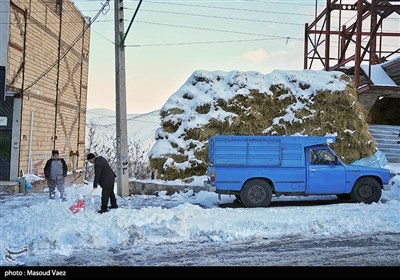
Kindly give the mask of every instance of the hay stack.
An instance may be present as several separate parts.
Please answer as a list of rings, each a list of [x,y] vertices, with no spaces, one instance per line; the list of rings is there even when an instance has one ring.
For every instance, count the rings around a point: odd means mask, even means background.
[[[332,72],[304,70],[302,71],[274,71],[267,75],[256,72],[246,72],[196,71],[180,89],[170,97],[161,110],[162,127],[156,132],[156,142],[150,152],[150,164],[152,169],[156,171],[156,177],[166,180],[172,180],[204,175],[207,168],[207,141],[209,137],[220,134],[239,135],[312,135],[316,136],[337,135],[337,141],[333,148],[346,164],[371,155],[376,151],[374,141],[368,131],[365,114],[357,100],[357,95],[350,78],[340,72]]]

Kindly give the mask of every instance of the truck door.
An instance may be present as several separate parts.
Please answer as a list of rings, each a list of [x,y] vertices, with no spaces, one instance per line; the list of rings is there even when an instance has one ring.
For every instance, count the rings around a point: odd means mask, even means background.
[[[306,148],[307,186],[307,194],[340,194],[344,193],[346,182],[346,175],[344,167],[333,152],[326,146],[313,146]]]

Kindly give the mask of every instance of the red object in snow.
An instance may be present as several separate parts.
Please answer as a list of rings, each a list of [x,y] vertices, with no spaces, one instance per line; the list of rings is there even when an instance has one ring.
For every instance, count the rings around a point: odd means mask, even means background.
[[[74,214],[85,209],[85,200],[81,199],[79,200],[78,200],[69,208]]]

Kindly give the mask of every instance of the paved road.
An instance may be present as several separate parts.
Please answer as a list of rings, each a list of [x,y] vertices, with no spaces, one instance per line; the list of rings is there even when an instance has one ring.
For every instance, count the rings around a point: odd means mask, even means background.
[[[282,240],[254,240],[246,242],[225,243],[217,242],[185,242],[177,244],[137,245],[127,248],[117,248],[106,251],[76,251],[70,256],[43,256],[32,261],[28,266],[104,266],[212,266],[256,266],[260,267],[285,266],[378,266],[386,267],[393,266],[400,267],[400,234],[385,233],[378,236],[364,236],[341,238],[327,238],[307,239],[293,236]]]

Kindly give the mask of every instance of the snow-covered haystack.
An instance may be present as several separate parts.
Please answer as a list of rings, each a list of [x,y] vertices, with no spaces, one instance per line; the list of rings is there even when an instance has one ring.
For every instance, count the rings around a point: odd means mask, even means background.
[[[204,175],[207,167],[207,141],[209,137],[220,134],[239,135],[313,135],[317,136],[336,135],[337,141],[332,148],[348,163],[373,154],[376,150],[374,141],[368,131],[365,114],[357,100],[357,94],[349,77],[340,72],[314,71],[310,70],[296,71],[276,71],[266,75],[256,72],[248,72],[196,71],[179,90],[170,97],[160,111],[162,126],[156,133],[156,141],[150,152],[150,164],[157,177],[167,180],[171,180]]]

